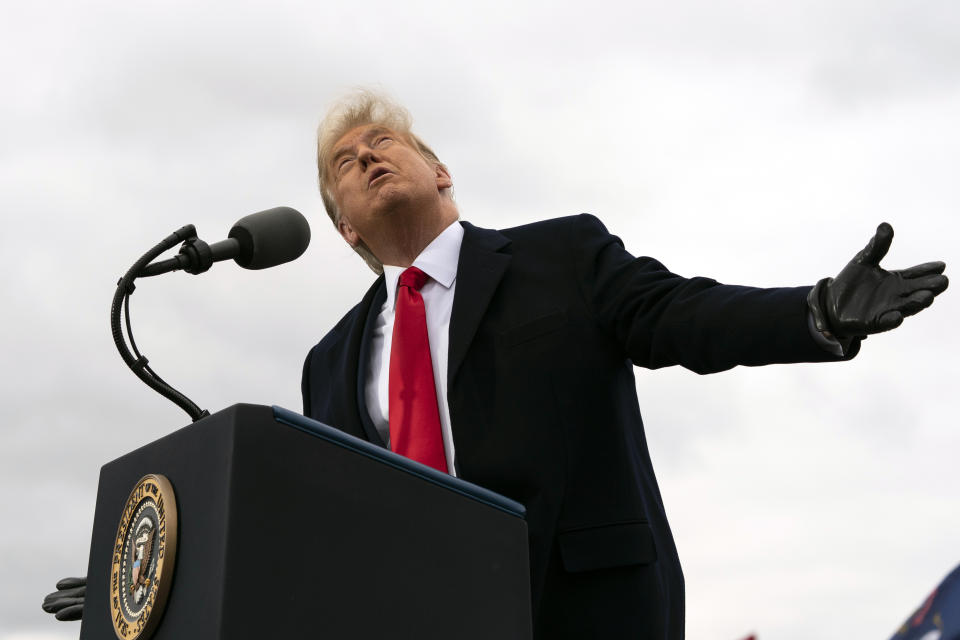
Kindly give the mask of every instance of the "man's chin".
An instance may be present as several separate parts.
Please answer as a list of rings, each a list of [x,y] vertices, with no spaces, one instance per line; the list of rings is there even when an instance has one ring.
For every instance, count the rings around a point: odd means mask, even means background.
[[[422,206],[417,207],[417,199],[402,186],[387,183],[379,186],[370,213],[378,217],[396,217],[409,213],[413,214],[421,210]]]

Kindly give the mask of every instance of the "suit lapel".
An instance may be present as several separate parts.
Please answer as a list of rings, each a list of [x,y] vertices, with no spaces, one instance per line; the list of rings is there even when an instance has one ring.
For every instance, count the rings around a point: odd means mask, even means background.
[[[369,352],[372,323],[384,301],[386,293],[382,275],[373,284],[352,312],[353,316],[339,345],[330,348],[328,355],[333,361],[342,363],[342,374],[330,379],[316,380],[314,384],[324,386],[316,390],[330,397],[329,408],[321,415],[310,415],[356,437],[364,438],[375,444],[383,444],[371,422],[365,399],[365,383],[369,366]]]
[[[362,321],[357,371],[356,380],[356,406],[365,435],[369,441],[382,447],[387,446],[376,429],[370,417],[366,402],[366,382],[368,375],[370,359],[370,346],[373,328],[377,317],[386,299],[386,290],[384,278],[381,274],[371,291],[373,292],[372,300],[360,317]],[[364,303],[370,295],[364,297]]]
[[[499,251],[511,242],[498,231],[478,228],[466,222],[461,222],[465,232],[461,248],[457,272],[457,283],[452,310],[449,340],[448,388],[452,388],[455,377],[464,359],[482,318],[511,260],[511,255]]]

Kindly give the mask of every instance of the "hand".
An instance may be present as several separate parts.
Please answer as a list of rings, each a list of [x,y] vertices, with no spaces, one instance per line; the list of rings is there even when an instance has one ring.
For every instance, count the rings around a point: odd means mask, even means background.
[[[888,223],[881,223],[872,239],[835,278],[826,278],[817,283],[808,296],[807,301],[818,331],[838,339],[859,337],[890,330],[900,325],[905,317],[912,315],[931,305],[935,297],[948,287],[948,278],[942,274],[945,268],[944,262],[929,262],[899,271],[886,271],[879,266],[880,260],[886,255],[893,238],[893,229]]]
[[[48,594],[44,599],[42,606],[43,610],[49,613],[54,613],[57,620],[65,621],[78,620],[82,618],[85,599],[86,577],[74,577],[61,579],[56,585],[58,591]]]

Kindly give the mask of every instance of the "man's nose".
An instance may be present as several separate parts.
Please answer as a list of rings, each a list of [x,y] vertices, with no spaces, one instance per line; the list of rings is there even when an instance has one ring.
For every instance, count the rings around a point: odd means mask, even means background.
[[[374,149],[366,145],[362,145],[358,152],[358,160],[365,171],[371,163],[379,162],[379,158]]]

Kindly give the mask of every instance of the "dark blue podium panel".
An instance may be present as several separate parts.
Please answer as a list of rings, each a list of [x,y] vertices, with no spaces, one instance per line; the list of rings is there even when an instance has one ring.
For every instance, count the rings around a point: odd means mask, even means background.
[[[178,547],[172,587],[155,639],[258,639],[283,637],[461,639],[527,639],[531,637],[527,528],[522,505],[472,484],[456,479],[284,409],[242,404],[228,408],[105,465],[101,471],[88,572],[87,600],[80,639],[114,639],[109,607],[111,558],[118,524],[130,490],[146,474],[162,474],[172,481],[179,514]]]

